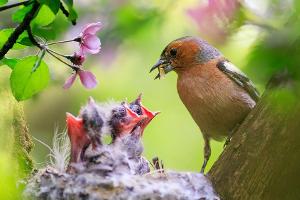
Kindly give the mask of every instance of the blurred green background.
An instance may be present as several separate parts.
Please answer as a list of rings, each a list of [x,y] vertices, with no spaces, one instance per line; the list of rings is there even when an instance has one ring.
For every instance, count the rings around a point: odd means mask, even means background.
[[[39,34],[48,40],[60,40],[73,38],[78,35],[85,24],[100,21],[105,25],[99,34],[102,44],[102,49],[99,55],[90,55],[83,66],[95,73],[99,83],[98,88],[91,90],[87,90],[77,81],[70,90],[62,90],[63,81],[72,73],[69,69],[59,62],[50,57],[46,57],[46,62],[50,66],[52,81],[46,89],[32,99],[24,102],[26,118],[32,135],[36,138],[51,146],[51,142],[56,126],[61,130],[65,129],[65,112],[77,114],[81,106],[85,104],[89,96],[100,102],[111,100],[132,100],[143,92],[143,104],[152,110],[162,112],[151,123],[147,128],[143,138],[145,149],[144,155],[151,160],[155,155],[164,161],[165,168],[184,171],[199,171],[203,160],[203,141],[200,131],[180,100],[176,88],[176,73],[171,73],[162,80],[153,80],[155,74],[149,74],[149,69],[157,60],[164,47],[173,40],[179,37],[190,35],[202,37],[218,47],[227,58],[244,71],[255,83],[260,91],[263,92],[265,83],[276,70],[283,66],[287,59],[282,50],[291,48],[286,41],[293,41],[297,39],[299,34],[298,18],[299,2],[290,0],[282,1],[267,0],[243,1],[230,10],[225,12],[223,17],[213,15],[215,11],[199,9],[202,13],[213,16],[200,18],[207,20],[208,26],[216,20],[219,27],[208,31],[221,31],[220,35],[210,35],[201,28],[201,21],[190,15],[189,11],[207,6],[207,1],[191,0],[180,1],[168,0],[84,0],[73,2],[79,16],[76,26],[72,26],[60,12],[52,24],[38,30]],[[48,161],[48,149],[40,143],[35,141],[35,147],[31,154],[35,161],[37,167],[44,167]],[[222,151],[224,143],[212,141],[212,155],[206,170],[210,168]],[[15,25],[9,18],[14,9],[0,13],[0,28],[11,27]],[[72,54],[75,46],[69,45],[58,45],[52,49],[68,54]],[[15,51],[9,52],[9,56],[21,56],[36,52],[36,48],[32,47],[20,53]],[[5,80],[9,75],[9,69],[1,71]],[[224,10],[229,3],[222,0]]]

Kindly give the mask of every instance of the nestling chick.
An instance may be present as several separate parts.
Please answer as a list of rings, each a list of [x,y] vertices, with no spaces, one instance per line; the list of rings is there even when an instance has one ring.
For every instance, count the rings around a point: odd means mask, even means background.
[[[93,98],[89,97],[88,103],[87,106],[83,107],[80,111],[79,117],[83,119],[83,125],[86,132],[92,143],[93,148],[102,144],[101,138],[101,134],[103,134],[102,128],[105,126],[105,114],[95,102]]]
[[[259,99],[259,94],[252,82],[237,68],[229,61],[215,48],[202,39],[194,37],[183,37],[171,42],[163,51],[158,62],[151,68],[150,72],[155,69],[159,69],[159,73],[155,78],[159,78],[163,75],[171,71],[175,71],[178,75],[177,84],[177,90],[182,101],[201,130],[205,141],[204,150],[204,160],[201,171],[203,173],[211,153],[210,142],[211,138],[218,140],[229,137],[235,126],[241,123]]]

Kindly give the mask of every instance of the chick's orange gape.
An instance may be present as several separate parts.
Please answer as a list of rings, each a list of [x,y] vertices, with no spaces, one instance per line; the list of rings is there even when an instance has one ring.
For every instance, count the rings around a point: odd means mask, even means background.
[[[245,118],[259,99],[259,94],[251,80],[221,54],[221,52],[200,38],[192,37],[184,37],[173,41],[167,45],[161,54],[159,61],[150,69],[150,73],[157,68],[159,72],[155,79],[160,78],[171,71],[175,71],[178,75],[177,84],[177,91],[182,101],[201,130],[205,142],[204,149],[204,160],[200,172],[204,172],[207,163],[210,157],[211,152],[210,143],[211,138],[218,140],[225,138],[229,141],[234,130]]]

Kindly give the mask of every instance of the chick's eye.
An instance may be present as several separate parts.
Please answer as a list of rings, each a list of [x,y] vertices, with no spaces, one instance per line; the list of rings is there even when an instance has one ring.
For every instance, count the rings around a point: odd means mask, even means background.
[[[170,51],[170,55],[173,57],[175,57],[177,53],[177,50],[175,49],[171,49]]]

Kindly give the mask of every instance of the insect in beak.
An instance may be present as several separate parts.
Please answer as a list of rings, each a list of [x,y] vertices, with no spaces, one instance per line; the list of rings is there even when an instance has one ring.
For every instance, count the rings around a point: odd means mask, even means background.
[[[173,70],[174,68],[170,65],[169,61],[166,60],[162,58],[160,58],[158,62],[150,69],[150,73],[156,69],[158,69],[158,73],[159,72],[155,78],[155,79],[159,78],[160,79],[166,75],[164,74],[166,74]]]

